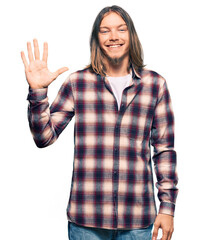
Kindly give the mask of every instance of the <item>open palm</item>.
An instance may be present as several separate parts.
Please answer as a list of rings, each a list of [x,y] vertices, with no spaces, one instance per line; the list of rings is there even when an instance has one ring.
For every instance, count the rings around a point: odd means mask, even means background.
[[[25,72],[27,81],[31,88],[36,89],[48,87],[59,75],[68,70],[68,69],[69,68],[65,67],[59,69],[55,72],[51,73],[47,67],[48,47],[48,46],[47,42],[44,43],[44,47],[42,60],[40,60],[40,54],[38,45],[38,41],[35,39],[33,40],[34,46],[34,53],[35,59],[34,59],[30,42],[27,43],[28,55],[29,61],[29,65],[26,59],[25,55],[23,51],[21,53],[21,57],[25,67]]]

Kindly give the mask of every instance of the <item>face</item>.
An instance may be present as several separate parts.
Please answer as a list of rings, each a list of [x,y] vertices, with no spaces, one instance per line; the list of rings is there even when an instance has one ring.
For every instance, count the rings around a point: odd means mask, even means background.
[[[100,47],[104,54],[106,59],[110,62],[115,63],[119,63],[125,59],[128,60],[129,58],[129,34],[127,26],[125,22],[122,18],[121,16],[114,12],[109,12],[102,20],[100,26],[99,37],[99,41]]]

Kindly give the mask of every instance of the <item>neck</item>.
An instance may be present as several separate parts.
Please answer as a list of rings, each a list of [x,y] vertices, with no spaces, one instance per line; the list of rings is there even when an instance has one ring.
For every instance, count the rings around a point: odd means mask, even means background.
[[[122,59],[124,60],[118,64],[116,64],[112,63],[108,60],[105,61],[106,73],[109,76],[117,77],[124,76],[128,74],[129,74],[129,58],[124,58],[126,59]]]

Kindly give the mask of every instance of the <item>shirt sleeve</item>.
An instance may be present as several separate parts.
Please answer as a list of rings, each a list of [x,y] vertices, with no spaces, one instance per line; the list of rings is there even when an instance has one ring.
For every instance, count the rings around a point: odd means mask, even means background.
[[[50,107],[49,106],[47,94],[48,88],[38,89],[33,89],[29,88],[29,93],[27,99],[29,101],[28,110],[28,118],[30,129],[37,147],[42,148],[50,145],[55,142],[60,134],[68,124],[74,115],[75,113],[74,104],[74,100],[70,78],[68,77],[61,87],[54,101]]]
[[[154,115],[151,132],[151,144],[154,148],[153,158],[155,171],[157,179],[156,187],[158,188],[158,196],[160,203],[159,213],[166,214],[174,216],[176,197],[177,199],[178,189],[176,186],[178,182],[177,168],[176,165],[177,159],[176,152],[174,149],[174,116],[169,92],[168,90],[166,81],[164,79],[164,83],[159,91],[158,101],[155,110]]]

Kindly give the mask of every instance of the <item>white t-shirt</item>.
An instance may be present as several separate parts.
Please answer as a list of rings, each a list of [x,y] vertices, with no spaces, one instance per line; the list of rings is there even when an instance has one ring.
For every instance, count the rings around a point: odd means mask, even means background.
[[[132,76],[133,75],[129,74],[121,77],[113,77],[107,76],[107,80],[108,79],[114,94],[117,100],[118,106],[118,110],[120,107],[122,95],[123,90],[128,86],[129,86],[130,82],[131,82]]]

